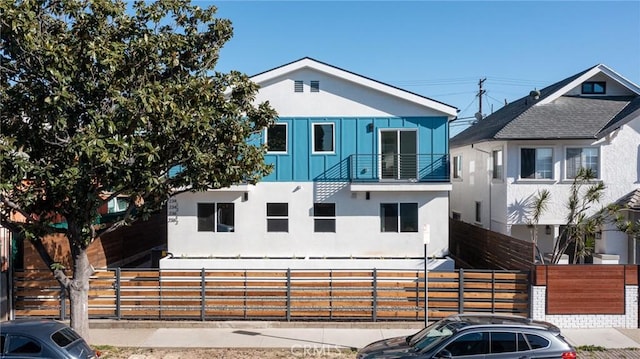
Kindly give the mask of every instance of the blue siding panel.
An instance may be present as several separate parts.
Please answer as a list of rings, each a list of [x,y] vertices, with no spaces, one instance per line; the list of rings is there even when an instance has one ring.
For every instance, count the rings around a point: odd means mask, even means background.
[[[446,117],[380,117],[376,118],[280,118],[278,122],[288,124],[288,154],[266,154],[265,162],[276,165],[273,172],[262,181],[303,181],[326,180],[346,181],[350,179],[351,171],[349,160],[351,155],[358,155],[358,161],[369,161],[367,166],[357,166],[359,179],[375,179],[377,175],[377,158],[380,129],[418,129],[419,154],[435,154],[442,155],[448,153],[448,123]],[[312,154],[312,127],[313,123],[333,123],[335,131],[335,153],[327,154]],[[447,175],[446,156],[432,159],[434,163],[429,169],[429,175],[442,172],[443,177]]]

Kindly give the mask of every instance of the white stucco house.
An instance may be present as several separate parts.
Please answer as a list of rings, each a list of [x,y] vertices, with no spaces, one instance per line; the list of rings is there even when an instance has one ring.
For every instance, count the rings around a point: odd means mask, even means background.
[[[450,183],[449,172],[449,122],[456,117],[457,108],[310,58],[304,58],[256,75],[250,79],[261,86],[256,101],[269,101],[279,114],[278,122],[254,141],[268,145],[265,161],[274,165],[274,171],[255,186],[240,184],[224,189],[176,195],[168,203],[168,250],[172,255],[160,261],[160,268],[265,268],[280,269],[317,268],[321,269],[358,268],[422,269],[424,262],[424,238],[429,238],[428,252],[430,268],[454,266],[448,257],[448,216]]]
[[[536,90],[478,121],[451,139],[452,174],[451,217],[524,240],[531,238],[527,222],[529,216],[528,205],[539,189],[548,189],[551,195],[549,205],[539,222],[538,239],[541,252],[550,253],[561,231],[560,226],[565,224],[567,193],[580,166],[591,168],[606,187],[601,206],[616,202],[628,206],[628,216],[636,216],[640,203],[640,88],[605,65],[599,64],[538,91]],[[596,240],[594,263],[640,263],[638,240],[628,237],[611,226],[606,226]]]

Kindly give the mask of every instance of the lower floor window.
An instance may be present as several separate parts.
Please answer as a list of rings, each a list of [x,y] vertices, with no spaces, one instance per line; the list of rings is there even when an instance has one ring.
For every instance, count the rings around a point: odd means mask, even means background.
[[[382,203],[380,206],[381,232],[418,232],[418,203]]]
[[[288,232],[288,203],[266,203],[267,217],[267,232]]]
[[[335,203],[314,203],[314,209],[313,207],[314,217],[314,232],[336,232]]]
[[[234,203],[197,203],[198,232],[212,231],[219,232],[234,232]]]

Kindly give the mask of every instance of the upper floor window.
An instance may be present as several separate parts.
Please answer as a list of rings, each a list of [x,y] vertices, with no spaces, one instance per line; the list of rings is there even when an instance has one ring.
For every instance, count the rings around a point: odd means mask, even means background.
[[[197,228],[198,232],[204,232],[208,231],[213,232],[234,232],[234,203],[197,203]]]
[[[462,155],[458,155],[453,157],[453,178],[458,179],[462,178]]]
[[[266,203],[267,219],[267,232],[288,232],[288,203]]]
[[[314,219],[314,232],[336,232],[336,217],[335,203],[314,203],[313,211]]]
[[[418,203],[380,203],[381,232],[418,232]]]
[[[606,82],[602,81],[587,81],[589,82],[584,82],[582,85],[582,94],[605,94],[606,92]]]
[[[553,179],[553,152],[552,148],[521,148],[520,167],[520,178],[527,179]]]
[[[313,80],[311,81],[310,82],[310,92],[319,92],[320,90],[320,85],[319,81]]]
[[[295,80],[294,83],[294,92],[303,92],[304,85],[302,80]]]
[[[286,123],[277,123],[270,127],[266,131],[266,136],[265,140],[268,148],[267,151],[271,153],[287,153],[288,143],[287,144],[288,134],[288,127]]]
[[[594,178],[599,178],[599,150],[595,147],[587,147],[583,148],[566,148],[566,177],[569,179],[574,179],[578,173],[579,169],[583,168],[591,170]]]
[[[482,222],[482,215],[481,217],[482,211],[482,204],[480,201],[476,201],[475,204],[475,222],[480,223]]]
[[[110,199],[107,204],[108,212],[109,213],[116,213],[125,211],[128,207],[128,202],[127,198],[121,197],[118,197]]]
[[[497,150],[493,150],[492,153],[492,163],[493,167],[492,176],[493,179],[502,179],[503,177],[503,153],[501,149]]]
[[[334,123],[315,123],[312,125],[313,147],[313,153],[331,153],[335,152],[334,143]]]

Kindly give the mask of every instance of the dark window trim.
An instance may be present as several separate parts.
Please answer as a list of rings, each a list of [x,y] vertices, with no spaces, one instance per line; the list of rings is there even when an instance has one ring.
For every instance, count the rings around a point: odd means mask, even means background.
[[[582,84],[581,89],[581,93],[584,94],[606,94],[606,82],[604,81],[587,81],[583,83]]]

